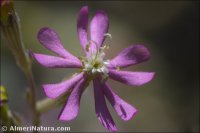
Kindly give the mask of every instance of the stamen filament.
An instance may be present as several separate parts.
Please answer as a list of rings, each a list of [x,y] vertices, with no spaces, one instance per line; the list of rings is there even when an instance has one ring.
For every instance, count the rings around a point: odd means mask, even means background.
[[[101,73],[104,78],[102,79],[106,79],[107,76],[108,78],[108,72],[109,72],[107,68],[108,63],[109,65],[109,60],[106,60],[104,59],[105,55],[104,50],[109,48],[109,46],[110,45],[106,44],[105,45],[101,47],[93,40],[89,40],[85,48],[87,52],[89,52],[86,57],[87,58],[81,58],[82,64],[83,62],[83,67],[82,71],[84,71],[94,76],[99,73]],[[107,33],[105,34],[104,35],[104,36],[108,36],[111,40],[112,37],[111,34]],[[95,45],[95,47],[92,47],[92,50],[91,47],[91,45]]]

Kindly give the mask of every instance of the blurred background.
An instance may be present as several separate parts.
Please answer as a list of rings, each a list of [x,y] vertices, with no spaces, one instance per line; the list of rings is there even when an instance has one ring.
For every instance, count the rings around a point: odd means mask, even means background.
[[[199,36],[199,2],[195,1],[124,1],[105,1],[97,2],[75,1],[77,2],[69,1],[15,1],[15,7],[21,19],[22,32],[25,45],[27,49],[40,53],[52,54],[39,43],[36,36],[40,28],[45,27],[50,27],[57,31],[66,49],[75,55],[79,56],[83,55],[76,31],[76,21],[78,12],[82,6],[88,5],[90,9],[90,18],[93,16],[96,10],[101,9],[105,10],[109,16],[110,22],[109,32],[113,37],[110,48],[107,53],[107,58],[110,59],[123,49],[133,44],[145,44],[149,49],[151,53],[151,58],[149,61],[127,68],[127,70],[136,71],[152,71],[156,72],[156,77],[152,82],[140,87],[131,87],[109,79],[109,81],[114,91],[123,99],[138,109],[138,113],[134,118],[127,122],[122,121],[116,114],[108,102],[107,104],[119,131],[134,132],[195,132],[199,131]],[[16,66],[14,58],[6,46],[7,43],[1,35],[1,84],[7,87],[9,98],[9,107],[19,113],[25,119],[27,124],[29,123],[30,113],[25,96],[25,91],[27,87],[26,79],[20,69]],[[70,122],[61,122],[57,120],[61,107],[50,111],[42,116],[42,126],[70,126],[72,132],[105,132],[105,130],[96,117],[94,103],[93,88],[91,84],[90,86],[84,93],[81,100],[81,105],[80,112],[77,118]],[[46,98],[40,84],[49,83],[55,83],[60,82],[63,78],[71,76],[77,69],[47,69],[34,62],[33,68],[34,74],[38,89],[37,92],[37,99],[41,99]]]

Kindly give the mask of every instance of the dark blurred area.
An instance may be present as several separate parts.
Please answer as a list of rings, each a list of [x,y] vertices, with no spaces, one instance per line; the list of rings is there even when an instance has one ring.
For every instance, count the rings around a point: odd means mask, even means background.
[[[111,46],[106,56],[110,59],[123,49],[132,44],[144,44],[149,48],[152,55],[149,61],[129,68],[126,70],[137,71],[152,71],[156,72],[156,77],[152,82],[140,87],[131,87],[111,80],[109,81],[114,91],[126,101],[138,109],[137,115],[131,120],[127,122],[120,120],[108,102],[109,109],[120,131],[133,132],[199,132],[199,1],[147,1],[94,1],[96,2],[88,1],[55,1],[15,1],[15,7],[21,19],[23,37],[26,48],[32,51],[49,54],[53,54],[39,44],[36,37],[39,29],[45,26],[50,27],[57,31],[66,49],[78,56],[82,55],[81,47],[76,34],[76,20],[78,12],[83,5],[88,5],[90,9],[90,18],[93,16],[96,10],[101,9],[105,10],[109,16],[110,22],[110,27],[109,32],[113,37]],[[10,108],[20,113],[23,118],[29,118],[30,116],[25,96],[25,92],[27,85],[24,75],[16,65],[13,57],[11,53],[7,48],[5,39],[1,36],[1,84],[7,87],[8,91]],[[50,111],[42,116],[42,125],[49,126],[71,126],[71,131],[78,132],[99,132],[106,131],[98,121],[95,115],[93,89],[92,84],[84,93],[81,100],[81,108],[77,119],[70,122],[61,122],[56,119],[61,108]],[[46,98],[40,85],[46,83],[56,83],[69,76],[77,70],[73,69],[47,69],[34,62],[33,68],[36,81],[38,88],[37,98],[40,99]],[[30,122],[26,121],[27,125]]]

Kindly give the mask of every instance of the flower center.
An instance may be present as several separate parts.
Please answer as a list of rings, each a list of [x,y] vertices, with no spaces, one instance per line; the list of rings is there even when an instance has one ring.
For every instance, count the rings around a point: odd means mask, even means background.
[[[108,75],[108,71],[107,66],[109,62],[109,60],[106,60],[104,59],[105,55],[104,51],[105,47],[100,47],[100,48],[93,51],[90,51],[86,57],[84,61],[83,59],[83,71],[85,71],[91,74],[95,74],[99,73],[104,75],[106,76]]]
[[[91,40],[90,40],[86,46],[85,49],[87,52],[87,56],[85,57],[80,57],[80,61],[81,60],[83,64],[83,68],[82,71],[84,71],[88,73],[89,74],[95,75],[98,74],[98,73],[103,75],[105,79],[108,77],[108,73],[109,71],[107,67],[108,63],[109,65],[109,60],[106,60],[105,58],[105,54],[104,50],[109,48],[109,45],[104,45],[103,47],[99,47],[95,41]],[[110,39],[112,38],[111,34],[107,33],[103,35],[106,36],[110,38]]]

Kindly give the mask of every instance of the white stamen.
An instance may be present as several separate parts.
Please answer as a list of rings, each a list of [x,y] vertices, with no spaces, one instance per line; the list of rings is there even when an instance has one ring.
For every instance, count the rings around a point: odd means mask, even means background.
[[[104,36],[108,36],[111,40],[112,39],[112,35],[109,33],[105,33]]]
[[[82,70],[91,74],[101,73],[104,78],[105,76],[105,80],[108,75],[109,69],[108,71],[107,65],[109,64],[109,60],[105,60],[104,57],[105,57],[105,53],[104,50],[109,48],[109,45],[104,45],[103,47],[99,47],[95,41],[91,40],[90,40],[86,46],[86,48],[85,48],[88,53],[85,59],[82,60],[84,67]],[[91,52],[90,49],[91,45],[95,45],[96,47],[96,49],[93,49]],[[112,38],[111,34],[107,33],[105,34],[104,35],[104,36],[108,36],[108,37]]]

